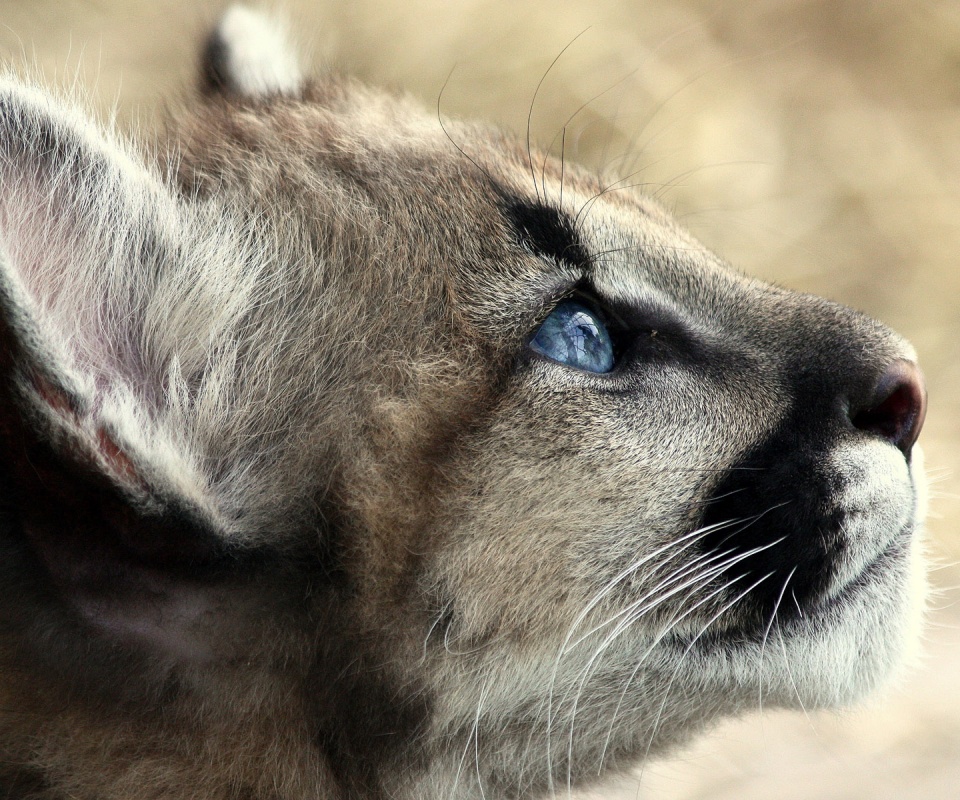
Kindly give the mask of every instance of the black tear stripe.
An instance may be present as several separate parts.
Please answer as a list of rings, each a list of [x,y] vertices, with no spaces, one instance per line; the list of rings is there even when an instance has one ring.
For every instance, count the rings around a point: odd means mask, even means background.
[[[531,249],[534,253],[545,258],[568,264],[585,272],[590,268],[591,264],[588,252],[576,231],[569,217],[557,209],[542,203],[537,203],[516,199],[507,199],[505,213],[520,242]]]

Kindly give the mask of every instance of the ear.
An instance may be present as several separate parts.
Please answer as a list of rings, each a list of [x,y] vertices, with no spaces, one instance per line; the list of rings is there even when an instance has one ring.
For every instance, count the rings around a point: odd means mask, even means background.
[[[209,93],[222,93],[252,99],[275,95],[298,96],[302,93],[304,79],[295,53],[280,22],[260,12],[241,6],[233,6],[227,10],[208,39],[202,58],[201,78],[203,90]]]
[[[176,198],[137,158],[83,117],[41,93],[0,77],[0,492],[6,512],[0,519],[0,554],[24,551],[36,574],[67,606],[110,635],[140,637],[165,648],[171,632],[154,629],[165,608],[179,604],[183,586],[207,579],[230,554],[228,530],[211,498],[184,432],[172,433],[163,423],[163,384],[146,348],[140,307],[162,265],[163,239],[175,238],[180,212]]]

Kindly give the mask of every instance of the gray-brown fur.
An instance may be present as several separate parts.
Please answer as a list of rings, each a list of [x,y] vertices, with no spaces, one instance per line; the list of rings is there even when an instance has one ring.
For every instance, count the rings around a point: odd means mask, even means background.
[[[0,567],[0,785],[13,797],[262,799],[538,797],[607,779],[688,738],[718,716],[764,706],[834,706],[861,696],[892,670],[913,634],[922,600],[916,467],[908,467],[913,433],[882,433],[922,411],[915,372],[896,385],[914,405],[874,422],[880,377],[914,358],[909,346],[880,324],[823,300],[763,285],[728,269],[643,196],[545,156],[486,126],[439,121],[407,100],[329,75],[297,84],[290,58],[259,83],[255,57],[230,81],[230,59],[207,68],[205,93],[171,125],[169,156],[159,167],[45,95],[6,78],[0,85],[1,446]],[[797,440],[824,462],[797,480],[796,509],[822,489],[845,524],[808,532],[826,584],[797,589],[797,616],[782,606],[804,551],[778,562],[772,608],[762,600],[764,575],[737,572],[743,551],[705,550],[699,529],[723,481],[759,448],[795,424]],[[631,368],[600,377],[532,352],[528,341],[557,302],[587,280],[594,296],[629,316]],[[789,514],[790,503],[777,503],[756,516]],[[230,38],[206,53],[222,60]]]

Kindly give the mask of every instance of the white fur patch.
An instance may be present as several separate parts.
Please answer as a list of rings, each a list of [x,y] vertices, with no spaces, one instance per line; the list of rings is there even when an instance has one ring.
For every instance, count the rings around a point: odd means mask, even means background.
[[[260,12],[241,6],[232,6],[223,16],[215,34],[223,47],[221,66],[232,90],[249,97],[273,95],[297,95],[302,88],[303,76],[298,60],[289,43],[286,30],[280,22]]]

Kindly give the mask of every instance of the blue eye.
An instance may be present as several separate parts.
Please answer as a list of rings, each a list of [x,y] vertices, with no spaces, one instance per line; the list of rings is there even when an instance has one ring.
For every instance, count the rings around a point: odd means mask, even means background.
[[[610,372],[614,365],[613,345],[606,327],[596,314],[583,305],[570,299],[559,304],[543,322],[530,343],[532,349],[557,362],[582,370],[598,373]]]

